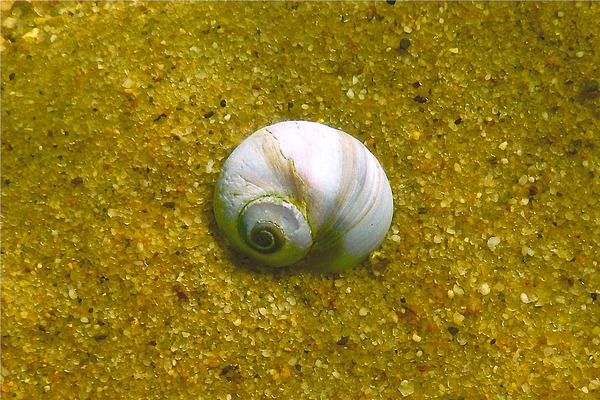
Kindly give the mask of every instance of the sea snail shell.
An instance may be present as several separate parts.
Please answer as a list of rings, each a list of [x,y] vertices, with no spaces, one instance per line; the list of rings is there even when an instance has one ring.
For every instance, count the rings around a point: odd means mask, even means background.
[[[262,128],[247,138],[232,152],[223,165],[215,190],[214,211],[218,226],[236,249],[262,263],[274,267],[288,266],[302,261],[309,267],[329,271],[341,271],[355,266],[382,242],[390,226],[393,212],[392,192],[385,173],[377,160],[361,142],[346,133],[319,123],[303,121],[286,121]]]

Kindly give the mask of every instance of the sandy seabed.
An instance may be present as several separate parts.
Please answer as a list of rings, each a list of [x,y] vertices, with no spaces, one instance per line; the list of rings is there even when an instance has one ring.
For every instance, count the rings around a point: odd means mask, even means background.
[[[7,399],[175,399],[597,399],[600,385],[600,119],[598,3],[290,2],[7,2],[2,2],[1,73],[2,178],[2,357],[0,394]],[[213,186],[226,154],[253,131],[274,122],[299,119],[322,122],[348,132],[366,144],[383,164],[392,185],[396,214],[383,245],[355,270],[337,274],[309,273],[299,269],[266,270],[233,252],[216,228],[212,211]]]

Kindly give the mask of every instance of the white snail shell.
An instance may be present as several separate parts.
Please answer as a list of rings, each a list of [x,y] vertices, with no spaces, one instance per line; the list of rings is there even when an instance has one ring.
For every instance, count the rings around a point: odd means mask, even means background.
[[[219,228],[237,250],[267,265],[275,267],[287,266],[303,261],[307,266],[329,271],[341,271],[355,266],[382,242],[390,226],[393,212],[392,192],[385,173],[376,158],[360,141],[341,131],[318,123],[303,121],[286,121],[262,128],[244,140],[229,156],[222,167],[215,190],[214,211]]]

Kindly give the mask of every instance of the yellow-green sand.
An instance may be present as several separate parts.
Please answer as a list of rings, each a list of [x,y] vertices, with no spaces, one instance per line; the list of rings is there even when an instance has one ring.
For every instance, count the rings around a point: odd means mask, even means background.
[[[2,125],[2,337],[1,394],[3,399],[398,399],[596,399],[600,390],[600,120],[598,3],[541,3],[233,2],[83,2],[8,2],[1,3]],[[336,275],[285,269],[273,273],[234,253],[217,229],[212,212],[212,194],[218,171],[229,151],[255,130],[281,120],[313,120],[344,130],[365,143],[384,165],[394,191],[395,211],[392,227],[382,247],[356,269]]]

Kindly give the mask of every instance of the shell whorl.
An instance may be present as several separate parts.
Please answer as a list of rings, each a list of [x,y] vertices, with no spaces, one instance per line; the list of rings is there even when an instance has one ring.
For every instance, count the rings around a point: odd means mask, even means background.
[[[245,244],[255,253],[254,258],[264,258],[264,262],[274,266],[291,264],[300,260],[308,253],[312,244],[311,230],[304,216],[293,203],[273,196],[265,196],[252,201],[245,206],[238,217],[238,234]]]
[[[303,121],[288,121],[265,127],[247,138],[233,151],[223,165],[215,190],[214,209],[218,225],[236,249],[262,263],[276,267],[294,264],[302,260],[312,267],[338,271],[353,267],[380,244],[390,226],[393,210],[392,192],[386,176],[378,161],[363,144],[348,134],[321,124]]]

